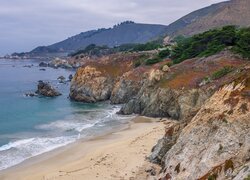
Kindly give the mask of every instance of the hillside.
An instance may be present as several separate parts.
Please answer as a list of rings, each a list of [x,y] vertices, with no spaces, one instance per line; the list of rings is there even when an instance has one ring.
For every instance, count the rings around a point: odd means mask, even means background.
[[[188,36],[200,33],[210,29],[221,27],[226,25],[249,26],[250,24],[250,0],[232,0],[228,1],[211,5],[211,6],[200,9],[189,14],[174,22],[167,27],[167,34],[172,36],[179,35],[188,35]]]
[[[119,46],[117,45],[132,43],[144,43],[148,41],[152,40],[163,34],[166,30],[166,26],[162,25],[142,24],[135,23],[133,22],[127,21],[108,29],[101,29],[84,32],[74,36],[62,41],[46,47],[38,47],[30,52],[35,54],[40,53],[46,53],[65,52],[70,53],[68,52],[73,52],[79,49],[83,49],[87,46],[91,44],[102,45],[106,45],[110,47]]]

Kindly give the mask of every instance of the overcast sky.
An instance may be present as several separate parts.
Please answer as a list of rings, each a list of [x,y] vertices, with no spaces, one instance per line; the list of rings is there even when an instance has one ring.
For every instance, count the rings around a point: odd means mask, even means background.
[[[166,25],[195,10],[225,0],[0,0],[0,55],[3,55],[7,53],[28,51],[40,45],[48,45],[62,40],[68,37],[88,30],[105,27],[112,27],[113,25],[126,20],[131,20],[136,22],[158,24],[164,24]]]

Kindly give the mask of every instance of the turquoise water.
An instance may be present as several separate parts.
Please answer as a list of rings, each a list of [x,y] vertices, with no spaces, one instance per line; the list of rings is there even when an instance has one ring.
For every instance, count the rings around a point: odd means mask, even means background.
[[[119,106],[112,106],[107,103],[89,104],[79,103],[73,102],[68,99],[69,89],[70,84],[60,84],[57,79],[61,75],[67,78],[70,74],[74,74],[74,71],[59,69],[46,68],[46,71],[40,71],[36,60],[0,60],[0,170],[17,164],[29,158],[73,142],[80,138],[84,138],[91,137],[110,130],[128,122],[131,117],[119,116],[115,113],[119,110]],[[60,90],[63,95],[55,98],[33,97],[26,97],[24,94],[28,92],[35,92],[37,83],[40,80],[48,81]],[[30,68],[24,65],[34,65]]]

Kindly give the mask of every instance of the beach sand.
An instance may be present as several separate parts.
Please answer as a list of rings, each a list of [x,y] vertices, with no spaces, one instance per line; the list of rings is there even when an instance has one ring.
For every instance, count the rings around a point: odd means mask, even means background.
[[[107,180],[126,179],[132,180],[135,179],[146,179],[147,174],[144,170],[152,165],[145,158],[150,155],[151,149],[164,134],[164,123],[159,121],[159,119],[153,119],[142,117],[137,117],[124,129],[120,131],[85,141],[78,141],[78,142],[67,146],[30,159],[16,166],[0,172],[0,179],[21,180],[96,180],[94,179],[102,180],[109,179]]]

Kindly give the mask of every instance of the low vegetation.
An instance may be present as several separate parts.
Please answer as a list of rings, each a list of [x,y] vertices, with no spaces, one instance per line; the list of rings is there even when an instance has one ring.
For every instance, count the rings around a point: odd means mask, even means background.
[[[234,26],[226,26],[222,28],[210,30],[206,32],[190,37],[178,36],[172,40],[176,43],[170,47],[163,47],[161,39],[153,41],[143,44],[125,44],[115,47],[111,48],[107,46],[98,46],[94,44],[89,45],[84,49],[71,54],[71,56],[80,57],[84,57],[83,54],[90,56],[99,56],[111,54],[121,52],[140,52],[145,51],[158,50],[158,53],[151,57],[144,57],[134,62],[134,67],[137,67],[141,65],[152,65],[162,61],[166,58],[170,58],[173,60],[169,66],[173,64],[177,64],[187,59],[198,57],[207,57],[215,54],[227,48],[234,52],[239,54],[246,58],[250,58],[250,28],[238,28]],[[233,70],[229,67],[225,67],[219,71],[214,73],[211,77],[212,80],[218,79],[222,77]]]
[[[151,65],[155,64],[164,60],[164,58],[168,58],[170,55],[170,50],[166,48],[167,49],[160,50],[153,58],[147,59],[145,61],[145,65]]]
[[[228,48],[237,53],[238,53],[247,58],[250,58],[250,28],[243,28],[239,29],[234,26],[226,26],[220,29],[215,29],[196,35],[187,38],[181,37],[176,38],[177,43],[173,50],[171,54],[172,59],[173,59],[175,64],[179,63],[187,59],[198,57],[206,57],[217,53],[228,47]]]
[[[152,65],[162,61],[163,60],[157,57],[154,58],[148,59],[145,61],[145,65]]]
[[[93,55],[98,56],[110,54],[121,52],[136,52],[145,51],[149,51],[161,48],[162,46],[160,41],[153,41],[143,44],[125,44],[118,46],[112,48],[105,45],[103,46],[98,46],[94,44],[92,44],[88,45],[85,49],[82,49],[70,54],[70,56],[76,56],[82,54],[90,55],[93,56]],[[162,56],[165,56],[166,53],[169,53],[167,52],[163,52]]]
[[[222,69],[220,69],[212,74],[211,79],[214,80],[219,79],[231,72],[233,71],[233,68],[229,66],[227,66],[223,67]]]

